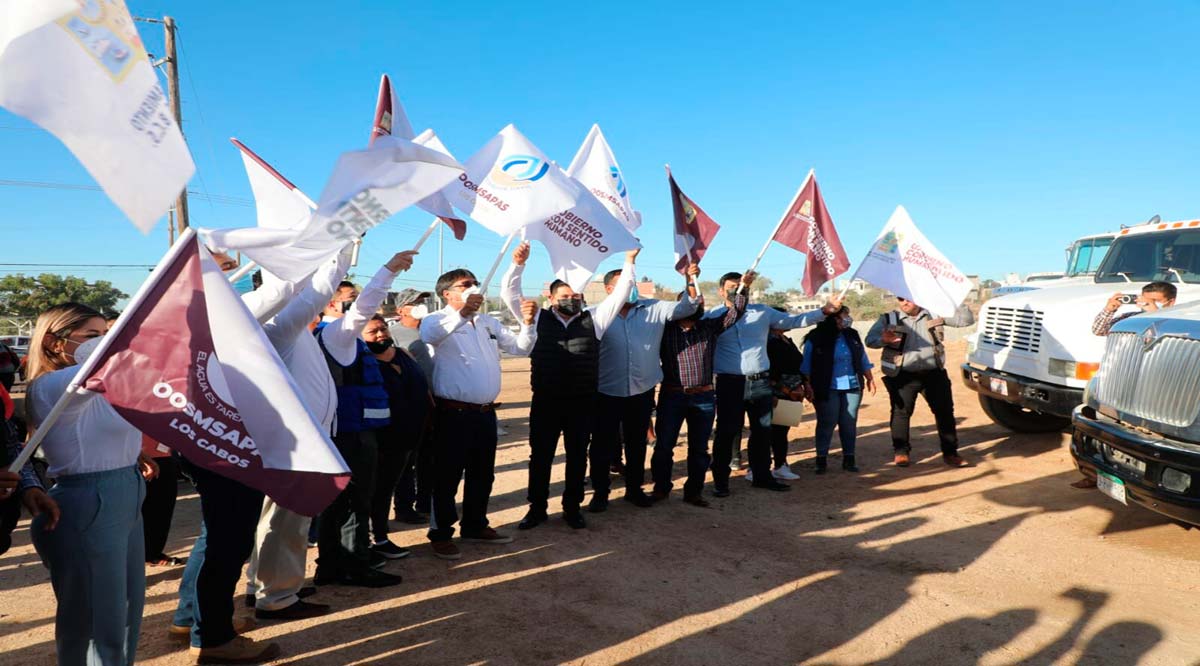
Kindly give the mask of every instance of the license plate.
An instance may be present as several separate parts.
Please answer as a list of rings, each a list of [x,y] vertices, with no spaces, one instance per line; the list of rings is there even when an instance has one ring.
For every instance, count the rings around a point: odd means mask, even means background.
[[[1005,396],[1009,396],[1007,381],[1001,378],[991,377],[989,380],[989,386],[992,392]]]
[[[1126,492],[1124,481],[1117,477],[1098,470],[1096,480],[1098,489],[1105,494],[1123,504],[1127,505]]]
[[[1103,448],[1106,457],[1113,463],[1144,476],[1146,470],[1146,466],[1144,462],[1120,450],[1116,449],[1104,443]]]

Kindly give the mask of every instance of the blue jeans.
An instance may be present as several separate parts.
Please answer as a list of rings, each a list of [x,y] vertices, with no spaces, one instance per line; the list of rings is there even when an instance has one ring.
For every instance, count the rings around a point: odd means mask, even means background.
[[[58,664],[69,666],[84,665],[120,666],[133,664],[139,636],[145,593],[145,557],[141,507],[145,494],[145,483],[135,466],[61,477],[48,493],[61,507],[61,519],[53,531],[45,531],[46,513],[34,518],[31,531],[33,543],[44,564],[49,568],[57,605],[55,632]]]
[[[711,461],[707,445],[713,428],[716,404],[714,391],[692,394],[662,389],[659,395],[656,423],[656,440],[651,462],[651,468],[655,491],[668,492],[672,486],[673,449],[677,442],[682,425],[686,419],[688,427],[687,476],[683,489],[685,497],[699,497]]]
[[[831,389],[823,400],[816,400],[814,405],[817,419],[815,438],[816,455],[827,456],[830,447],[835,426],[838,428],[843,457],[855,455],[855,449],[858,411],[862,398],[862,389],[844,390],[835,390]]]

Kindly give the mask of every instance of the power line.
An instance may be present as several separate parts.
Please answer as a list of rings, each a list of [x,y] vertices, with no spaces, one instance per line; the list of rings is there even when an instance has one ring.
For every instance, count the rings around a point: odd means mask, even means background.
[[[79,191],[102,191],[101,187],[94,185],[8,179],[0,179],[0,186]],[[189,190],[188,194],[201,198],[207,199],[211,202],[227,205],[245,207],[254,207],[254,200],[230,195],[214,194]]]

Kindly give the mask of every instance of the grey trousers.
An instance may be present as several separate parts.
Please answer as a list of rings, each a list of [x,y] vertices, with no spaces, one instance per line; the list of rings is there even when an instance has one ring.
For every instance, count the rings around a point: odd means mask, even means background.
[[[297,595],[305,580],[308,532],[312,519],[285,509],[269,498],[265,498],[257,528],[255,546],[249,560],[246,593],[255,596],[257,610],[278,610],[288,607],[300,599]]]

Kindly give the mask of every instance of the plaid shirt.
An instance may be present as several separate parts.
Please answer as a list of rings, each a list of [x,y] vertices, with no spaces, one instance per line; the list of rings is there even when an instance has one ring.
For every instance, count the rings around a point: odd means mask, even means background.
[[[1117,315],[1113,312],[1109,312],[1102,309],[1093,321],[1092,330],[1093,334],[1099,336],[1107,336],[1112,326],[1118,322],[1138,314],[1143,314],[1140,310]]]
[[[685,330],[678,321],[669,322],[664,331],[660,351],[663,374],[662,385],[678,388],[691,388],[713,384],[714,358],[717,338],[726,330],[734,325],[745,312],[747,298],[745,294],[737,294],[732,308],[727,310],[724,317],[697,320],[689,330]]]

